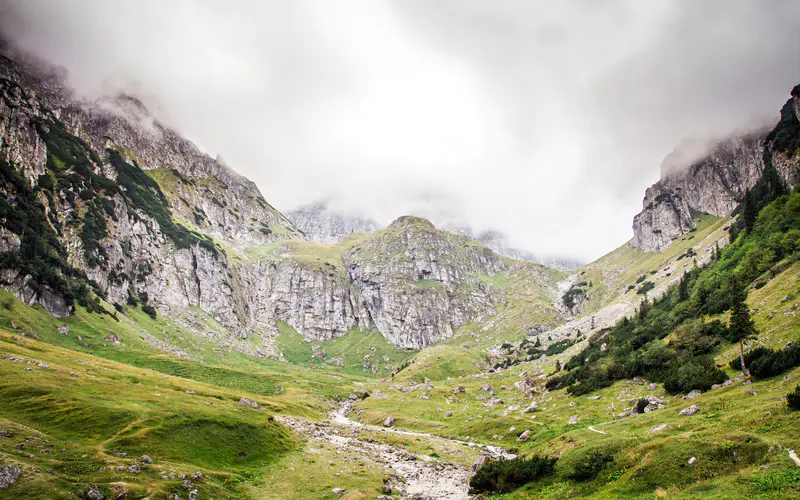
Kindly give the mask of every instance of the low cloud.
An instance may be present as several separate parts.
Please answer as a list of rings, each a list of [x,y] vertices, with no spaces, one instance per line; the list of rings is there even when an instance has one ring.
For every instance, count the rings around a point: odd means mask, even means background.
[[[405,212],[468,223],[477,230],[495,228],[509,235],[513,243],[539,253],[592,260],[629,239],[631,217],[639,210],[644,188],[658,178],[661,160],[686,138],[704,142],[775,118],[791,87],[800,81],[800,13],[796,0],[750,1],[627,0],[550,2],[469,0],[210,1],[5,0],[2,4],[0,28],[22,48],[68,68],[71,83],[88,97],[124,91],[141,99],[162,120],[186,135],[211,155],[222,154],[232,167],[255,181],[271,204],[286,210],[321,198],[385,224]]]

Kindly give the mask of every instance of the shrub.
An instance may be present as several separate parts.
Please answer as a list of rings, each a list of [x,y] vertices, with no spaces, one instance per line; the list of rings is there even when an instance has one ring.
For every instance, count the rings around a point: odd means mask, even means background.
[[[791,346],[784,349],[776,351],[765,347],[759,347],[745,353],[745,362],[751,374],[756,378],[766,378],[778,375],[796,366],[800,366],[800,346]],[[741,370],[741,365],[740,358],[736,357],[728,364],[733,368],[737,370]]]
[[[155,309],[150,305],[142,305],[142,311],[149,315],[151,318],[155,320],[157,316],[157,313]]]
[[[649,291],[655,288],[655,285],[651,282],[649,281],[645,281],[642,285],[637,291],[636,293],[639,294],[645,294]]]
[[[800,384],[795,389],[795,390],[787,395],[787,404],[790,409],[796,411],[800,411]]]
[[[557,458],[543,457],[535,455],[526,459],[520,458],[509,460],[500,460],[491,462],[480,469],[470,480],[470,494],[487,493],[507,493],[539,478],[552,474]]]
[[[607,464],[613,462],[614,454],[607,450],[595,450],[588,454],[580,461],[575,464],[572,473],[570,473],[569,478],[578,481],[585,481],[593,479],[603,470]]]

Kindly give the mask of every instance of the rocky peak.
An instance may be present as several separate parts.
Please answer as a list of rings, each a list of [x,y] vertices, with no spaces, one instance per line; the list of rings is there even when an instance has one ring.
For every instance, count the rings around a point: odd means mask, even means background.
[[[720,216],[728,215],[738,206],[746,191],[756,184],[767,162],[773,165],[788,185],[796,185],[798,161],[794,154],[796,147],[789,138],[798,136],[793,130],[797,125],[798,97],[793,95],[781,111],[781,121],[771,130],[762,128],[716,141],[708,147],[684,144],[666,157],[662,165],[662,178],[647,190],[643,202],[643,210],[634,217],[633,226],[634,233],[633,245],[645,251],[659,251],[669,246],[672,241],[692,230],[695,226],[694,214],[700,212]],[[705,150],[704,154],[697,154],[701,149]]]

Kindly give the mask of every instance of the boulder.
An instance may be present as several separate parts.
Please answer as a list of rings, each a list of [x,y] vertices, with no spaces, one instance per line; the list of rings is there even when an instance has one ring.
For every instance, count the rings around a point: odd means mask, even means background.
[[[342,488],[333,488],[332,491],[335,494],[340,495],[344,494],[346,490]]]
[[[244,397],[242,397],[239,401],[240,405],[249,407],[254,409],[259,410],[261,409],[260,405],[254,401]]]
[[[691,416],[695,414],[700,411],[700,406],[699,408],[696,404],[691,406],[684,409],[679,412],[679,415],[686,416]]]
[[[92,488],[87,492],[86,497],[87,500],[105,500],[105,497],[101,492],[96,489]]]
[[[650,430],[650,432],[657,432],[663,430],[667,427],[667,424],[658,424],[660,425],[653,426]]]
[[[383,426],[389,428],[387,427],[392,427],[395,421],[395,419],[394,417],[390,415],[391,416],[387,416],[385,420],[383,422]]]
[[[703,393],[699,390],[692,390],[692,391],[681,398],[684,400],[693,399],[701,395]]]
[[[22,474],[21,468],[17,465],[10,465],[0,466],[0,489],[6,489],[18,479]]]
[[[530,437],[531,432],[530,430],[526,430],[518,437],[517,441],[518,443],[522,443],[528,441]]]

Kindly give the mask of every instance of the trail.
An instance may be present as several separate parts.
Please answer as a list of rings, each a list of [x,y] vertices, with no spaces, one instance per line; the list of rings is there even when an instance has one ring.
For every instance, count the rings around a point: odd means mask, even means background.
[[[296,432],[302,433],[313,440],[325,442],[345,451],[355,452],[363,459],[372,461],[380,466],[388,469],[401,480],[392,483],[394,492],[404,495],[400,498],[427,499],[468,500],[469,479],[472,473],[460,465],[443,462],[429,456],[413,454],[401,448],[378,442],[368,437],[364,439],[359,438],[359,431],[372,431],[379,434],[391,434],[424,438],[442,447],[453,446],[466,446],[478,448],[495,459],[516,457],[499,447],[448,439],[425,433],[400,430],[355,422],[348,417],[353,408],[353,403],[349,400],[329,413],[329,420],[317,423],[300,418],[284,416],[275,416],[279,421]]]
[[[589,430],[596,433],[601,434],[607,435],[608,434],[607,432],[595,429],[594,427],[590,425],[590,426],[587,427],[588,429]]]

